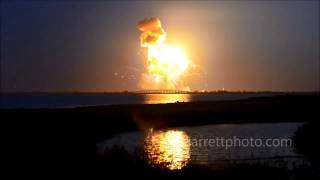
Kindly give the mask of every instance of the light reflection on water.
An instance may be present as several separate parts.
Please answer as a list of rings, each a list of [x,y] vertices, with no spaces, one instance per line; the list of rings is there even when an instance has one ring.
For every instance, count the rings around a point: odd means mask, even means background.
[[[68,107],[91,106],[104,105],[127,104],[141,104],[148,103],[146,104],[167,103],[183,102],[198,101],[210,101],[231,100],[246,99],[252,97],[264,97],[277,95],[281,95],[281,93],[226,93],[192,94],[149,94],[115,93],[47,93],[15,93],[13,94],[1,94],[0,108],[63,108]]]
[[[190,94],[146,94],[142,97],[144,98],[144,103],[147,104],[151,104],[168,103],[185,102],[189,102],[190,100]]]
[[[302,165],[308,162],[300,155],[296,153],[294,147],[290,146],[276,147],[244,147],[234,146],[227,149],[221,146],[197,146],[193,144],[193,140],[208,139],[217,137],[230,138],[234,137],[250,139],[251,137],[256,139],[260,138],[264,139],[269,138],[292,138],[295,132],[304,123],[266,123],[262,124],[226,124],[188,127],[177,127],[174,129],[157,131],[141,132],[129,132],[119,134],[112,138],[98,144],[98,148],[100,152],[105,152],[116,146],[124,147],[131,155],[140,156],[142,152],[152,166],[163,167],[172,170],[183,169],[187,164],[200,165],[212,168],[224,166],[233,163],[249,163],[266,164],[274,166],[278,166],[281,162],[286,165],[289,169],[298,165]]]
[[[171,170],[176,170],[181,169],[186,166],[190,159],[190,140],[188,135],[183,131],[174,130],[160,131],[155,132],[152,130],[150,130],[147,135],[144,142],[144,151],[146,155],[148,161],[151,165],[156,166],[163,167],[167,168]]]

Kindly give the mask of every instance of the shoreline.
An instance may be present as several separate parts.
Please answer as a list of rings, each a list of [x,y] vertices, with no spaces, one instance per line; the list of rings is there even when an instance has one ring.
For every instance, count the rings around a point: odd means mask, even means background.
[[[284,95],[268,97],[256,97],[240,100],[212,101],[190,102],[185,102],[162,104],[140,104],[118,105],[93,106],[69,108],[25,109],[0,109],[1,114],[3,114],[3,122],[10,124],[14,122],[15,126],[23,125],[24,127],[43,125],[50,130],[50,125],[59,129],[68,129],[73,132],[75,126],[89,132],[90,136],[99,139],[99,136],[109,136],[116,133],[132,130],[144,130],[152,127],[156,129],[180,126],[190,126],[214,124],[221,124],[258,123],[293,122],[315,122],[318,115],[318,107],[320,107],[320,97],[318,93],[313,95]],[[63,124],[65,127],[58,127]]]
[[[117,105],[73,108],[67,109],[0,109],[2,119],[1,124],[5,131],[5,147],[9,148],[10,163],[19,164],[21,171],[29,173],[45,172],[63,174],[63,172],[76,173],[80,172],[89,174],[104,173],[106,169],[115,172],[124,170],[130,173],[133,166],[139,173],[138,174],[150,173],[153,175],[158,172],[143,162],[128,156],[126,152],[117,150],[102,158],[97,155],[96,143],[109,138],[116,134],[129,131],[142,130],[152,127],[156,129],[181,126],[192,126],[216,124],[247,123],[307,122],[310,128],[303,130],[299,134],[300,151],[312,150],[316,151],[308,140],[317,137],[319,125],[318,121],[320,97],[317,93],[316,95],[295,95],[255,98],[245,100],[202,102],[189,102],[183,103],[161,104]],[[182,172],[198,174],[203,172],[209,175],[213,172],[199,167],[190,166]],[[258,167],[239,165],[250,171]],[[269,167],[262,167],[263,172],[269,171]],[[311,158],[315,158],[312,152],[307,151]],[[70,172],[70,166],[76,171]],[[169,174],[158,171],[165,176]],[[225,171],[214,171],[219,174]]]

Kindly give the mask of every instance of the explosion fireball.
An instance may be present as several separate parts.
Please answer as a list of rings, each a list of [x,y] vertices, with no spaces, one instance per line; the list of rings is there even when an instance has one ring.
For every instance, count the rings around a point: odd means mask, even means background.
[[[141,47],[147,48],[147,58],[146,65],[147,71],[142,77],[142,88],[146,89],[177,90],[190,90],[188,86],[185,86],[183,80],[183,76],[187,70],[190,63],[186,56],[180,48],[167,45],[164,43],[166,36],[166,34],[162,27],[159,18],[151,18],[143,20],[138,23],[138,29],[142,32],[140,36],[140,43]]]

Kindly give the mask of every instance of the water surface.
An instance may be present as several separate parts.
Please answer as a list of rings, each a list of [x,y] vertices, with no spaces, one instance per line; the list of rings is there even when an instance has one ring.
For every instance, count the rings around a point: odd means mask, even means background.
[[[108,105],[123,104],[148,104],[171,103],[181,102],[200,101],[209,101],[230,100],[245,99],[253,97],[270,96],[277,95],[277,93],[228,93],[204,94],[144,94],[122,93],[54,93],[19,93],[15,94],[1,94],[0,103],[0,108],[60,108],[86,106]]]
[[[213,125],[190,127],[184,127],[162,130],[150,130],[146,132],[131,132],[119,134],[110,139],[102,142],[97,145],[100,153],[106,152],[114,147],[122,147],[133,155],[141,156],[141,152],[147,157],[150,164],[153,165],[166,167],[169,169],[180,169],[189,164],[195,164],[208,166],[212,167],[217,166],[240,162],[269,164],[274,165],[284,164],[289,168],[301,164],[307,163],[303,156],[296,153],[292,144],[273,146],[244,146],[233,146],[231,147],[212,145],[202,143],[194,144],[196,139],[198,143],[200,139],[215,139],[217,138],[232,139],[236,137],[240,139],[260,139],[265,142],[267,139],[278,140],[284,140],[282,139],[292,140],[294,133],[303,123],[265,123],[263,124],[231,124]]]

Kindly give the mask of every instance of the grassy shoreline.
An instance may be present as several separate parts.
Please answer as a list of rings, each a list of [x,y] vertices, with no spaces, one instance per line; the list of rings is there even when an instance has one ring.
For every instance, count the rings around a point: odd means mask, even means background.
[[[191,126],[224,123],[261,123],[270,122],[274,123],[281,122],[308,122],[317,124],[318,118],[320,97],[318,93],[313,95],[288,95],[271,97],[253,98],[245,100],[227,101],[203,102],[196,102],[165,104],[118,105],[61,109],[1,109],[1,126],[5,131],[6,147],[9,147],[10,153],[6,155],[11,159],[7,166],[12,166],[21,173],[41,175],[52,174],[60,175],[67,172],[70,176],[88,174],[90,178],[99,168],[104,168],[101,164],[108,163],[107,167],[113,167],[112,161],[97,159],[94,144],[115,134],[121,132],[139,130],[143,130],[150,127],[157,128],[165,128],[179,126]],[[106,169],[100,169],[102,174],[105,173]],[[141,168],[141,172],[145,172],[145,168]],[[128,160],[124,158],[124,163]],[[129,171],[131,166],[129,166],[127,170]],[[115,157],[116,162],[119,159]]]
[[[263,123],[267,122],[271,123],[280,122],[312,122],[316,121],[318,113],[318,108],[320,104],[320,97],[318,93],[311,95],[284,95],[280,96],[251,98],[243,100],[195,102],[188,102],[164,104],[144,104],[95,106],[70,108],[44,109],[0,109],[4,122],[16,121],[18,124],[38,123],[42,124],[47,123],[54,125],[61,123],[61,125],[82,125],[103,130],[108,134],[132,130],[142,130],[150,128],[163,128],[179,126],[188,126],[212,124],[227,123]]]

